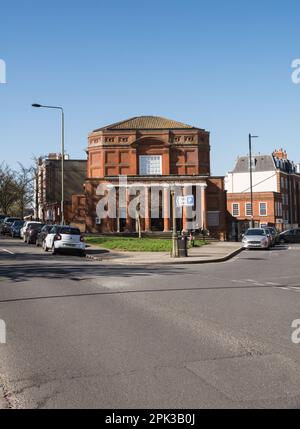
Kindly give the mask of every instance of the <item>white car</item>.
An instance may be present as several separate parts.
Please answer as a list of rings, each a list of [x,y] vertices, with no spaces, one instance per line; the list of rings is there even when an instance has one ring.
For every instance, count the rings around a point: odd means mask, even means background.
[[[63,226],[55,225],[49,232],[45,238],[42,245],[43,248],[46,252],[50,250],[54,254],[64,251],[73,252],[85,257],[85,245],[84,240],[79,229],[74,227],[68,226]]]
[[[271,240],[270,235],[269,235],[267,230],[260,228],[249,228],[243,236],[242,241],[242,247],[245,249],[270,249],[271,245]]]
[[[24,238],[25,238],[25,233],[27,230],[30,224],[42,224],[42,222],[36,221],[25,221],[24,225],[23,226],[20,230],[20,239],[23,239],[23,241],[25,241]]]

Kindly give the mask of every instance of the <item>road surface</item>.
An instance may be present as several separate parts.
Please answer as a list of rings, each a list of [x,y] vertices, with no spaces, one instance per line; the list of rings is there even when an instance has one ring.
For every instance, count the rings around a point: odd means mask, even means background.
[[[216,264],[136,267],[110,266],[108,262],[93,262],[71,256],[52,256],[20,241],[0,238],[0,318],[6,323],[6,344],[0,344],[0,383],[4,389],[8,407],[19,408],[200,408],[300,407],[300,345],[292,342],[292,321],[300,318],[300,245],[280,246],[271,251],[254,251],[244,252],[229,262]]]

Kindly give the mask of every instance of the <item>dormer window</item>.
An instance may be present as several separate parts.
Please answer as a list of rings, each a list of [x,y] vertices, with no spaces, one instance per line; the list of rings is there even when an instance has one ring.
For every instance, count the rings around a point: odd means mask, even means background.
[[[253,171],[256,167],[257,161],[258,160],[252,157],[250,160],[250,157],[248,161],[249,165],[249,170],[252,166],[252,169]]]

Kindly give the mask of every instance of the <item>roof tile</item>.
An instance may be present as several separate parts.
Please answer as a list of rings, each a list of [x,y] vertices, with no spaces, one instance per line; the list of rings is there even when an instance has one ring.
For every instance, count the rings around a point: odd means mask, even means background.
[[[162,117],[154,116],[138,116],[140,117],[135,117],[116,123],[112,124],[96,130],[94,131],[107,130],[125,130],[147,129],[151,130],[156,129],[195,129],[195,127],[173,120],[167,119]]]

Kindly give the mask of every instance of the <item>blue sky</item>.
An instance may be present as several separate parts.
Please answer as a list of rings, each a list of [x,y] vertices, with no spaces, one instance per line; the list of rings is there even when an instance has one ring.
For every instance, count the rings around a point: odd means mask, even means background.
[[[20,161],[28,165],[32,156],[59,151],[59,112],[33,109],[29,106],[34,102],[64,106],[66,114],[66,151],[74,158],[84,158],[88,132],[98,127],[134,116],[149,114],[168,117],[209,130],[211,135],[213,174],[220,175],[231,169],[237,156],[247,153],[248,133],[253,132],[261,137],[255,141],[255,151],[268,153],[277,147],[286,147],[290,158],[300,163],[299,143],[300,129],[300,86],[291,82],[291,61],[300,57],[299,28],[300,4],[298,0],[282,1],[272,0],[254,1],[232,0],[205,1],[199,0],[109,0],[53,0],[49,2],[34,0],[11,0],[0,4],[0,57],[7,63],[7,85],[0,85],[0,129],[1,159],[14,166]]]

